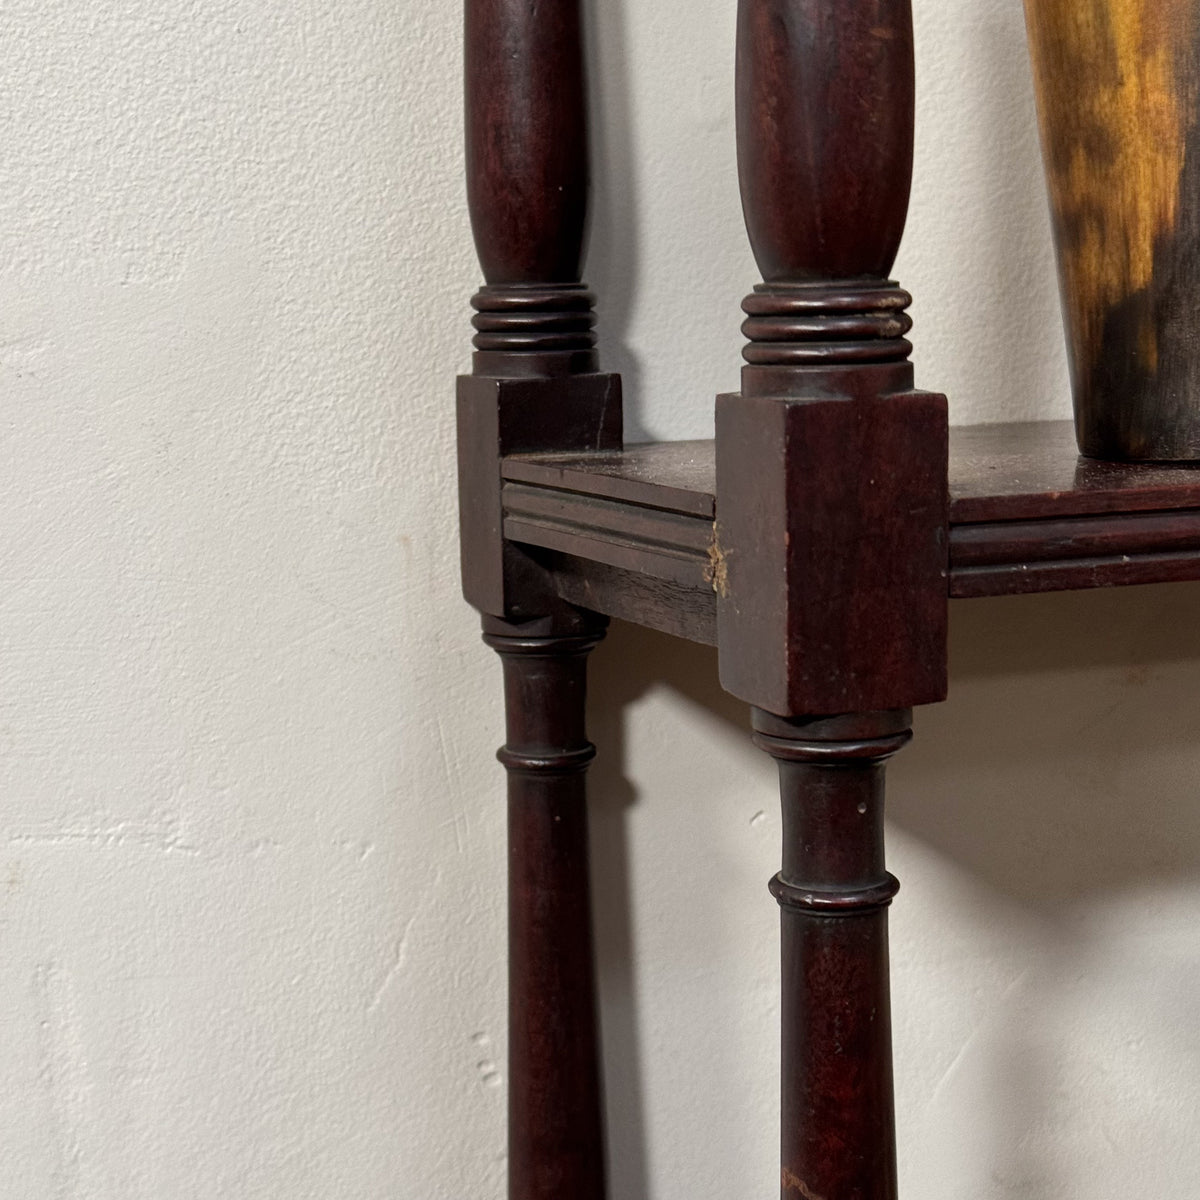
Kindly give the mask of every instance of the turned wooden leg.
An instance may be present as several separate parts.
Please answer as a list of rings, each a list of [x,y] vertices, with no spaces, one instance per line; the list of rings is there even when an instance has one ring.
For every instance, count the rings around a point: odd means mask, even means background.
[[[509,1200],[603,1200],[605,1185],[598,1028],[590,907],[585,772],[596,752],[585,736],[586,659],[605,631],[600,621],[562,634],[485,617],[485,641],[500,654],[504,669],[507,739],[498,756],[508,771],[509,941]]]
[[[778,761],[783,811],[783,867],[770,886],[782,909],[782,1145],[781,1194],[784,1200],[895,1200],[897,1193],[886,910],[899,885],[884,868],[884,762],[911,738],[909,710],[802,721],[782,719],[754,710],[755,741]]]

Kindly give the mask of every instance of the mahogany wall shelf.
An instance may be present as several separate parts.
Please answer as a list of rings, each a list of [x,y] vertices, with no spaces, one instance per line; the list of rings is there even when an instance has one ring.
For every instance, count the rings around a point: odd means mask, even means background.
[[[1187,465],[1129,465],[1080,458],[1071,422],[1052,421],[951,428],[949,435],[949,596],[963,598],[1200,579],[1200,469]],[[710,440],[642,444],[611,452],[513,455],[502,462],[504,535],[534,552],[563,600],[710,645],[716,645],[716,523],[715,443]]]
[[[912,707],[945,699],[948,599],[1200,579],[1200,466],[1137,466],[1080,459],[1068,422],[948,428],[946,397],[913,388],[907,294],[888,278],[907,215],[915,96],[909,0],[739,0],[737,40],[738,165],[747,230],[764,281],[744,301],[745,362],[740,393],[717,397],[714,441],[622,446],[620,378],[598,369],[592,294],[581,284],[589,173],[580,0],[466,0],[467,172],[472,226],[487,285],[475,296],[475,371],[458,382],[459,476],[464,588],[505,668],[509,818],[509,1200],[604,1200],[605,1187],[588,873],[585,771],[595,752],[584,734],[585,660],[613,616],[717,647],[722,686],[751,705],[754,741],[778,761],[783,809],[783,867],[769,885],[781,908],[782,988],[781,1195],[787,1200],[896,1200],[886,909],[899,886],[884,867],[883,766],[909,740]]]

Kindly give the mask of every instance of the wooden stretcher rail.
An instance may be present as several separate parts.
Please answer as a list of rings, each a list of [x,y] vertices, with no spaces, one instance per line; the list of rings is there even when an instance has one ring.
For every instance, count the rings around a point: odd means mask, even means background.
[[[1078,458],[1069,421],[959,428],[951,432],[948,595],[965,598],[1200,579],[1200,470],[1187,466],[1135,467]],[[649,444],[597,455],[517,455],[504,461],[504,536],[535,549],[565,599],[709,644],[716,644],[716,605],[720,584],[714,451],[712,441]],[[657,591],[664,602],[647,610],[645,596]]]

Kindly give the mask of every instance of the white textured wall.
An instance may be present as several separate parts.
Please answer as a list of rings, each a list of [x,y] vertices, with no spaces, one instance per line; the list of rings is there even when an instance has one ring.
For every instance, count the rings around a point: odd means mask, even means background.
[[[503,1186],[502,778],[490,754],[499,737],[498,671],[457,594],[452,472],[452,374],[467,364],[467,299],[476,282],[460,182],[458,4],[404,0],[15,0],[0,7],[0,434],[4,487],[0,519],[0,1196],[14,1200],[499,1199]],[[893,922],[902,1181],[921,1200],[1065,1200],[1134,1194],[1195,1200],[1200,1089],[1200,725],[1196,588],[971,603],[954,609],[952,703],[919,715],[918,741],[893,767],[891,859],[905,884]],[[772,766],[744,737],[745,713],[718,692],[713,654],[622,626],[595,656],[596,858],[615,1200],[770,1196],[775,1182],[776,912],[765,890],[779,839]],[[730,105],[733,0],[676,5],[594,0],[600,107],[593,282],[602,292],[606,361],[628,373],[632,429],[656,437],[706,434],[713,393],[737,384],[739,298],[755,280],[738,219]],[[949,391],[958,421],[1065,416],[1066,386],[1018,3],[919,0],[919,159],[910,234],[897,273],[915,293],[918,380]]]

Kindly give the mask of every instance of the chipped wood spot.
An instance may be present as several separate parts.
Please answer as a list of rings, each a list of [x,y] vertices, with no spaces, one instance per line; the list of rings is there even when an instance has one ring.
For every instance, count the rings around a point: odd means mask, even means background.
[[[809,1188],[806,1183],[787,1167],[783,1166],[781,1174],[781,1182],[783,1191],[796,1193],[805,1200],[825,1200],[821,1196]]]
[[[713,528],[713,536],[708,548],[709,565],[705,568],[704,575],[705,580],[711,584],[714,592],[722,599],[726,598],[728,591],[728,573],[726,553],[721,549],[718,539],[718,529],[715,522]]]

